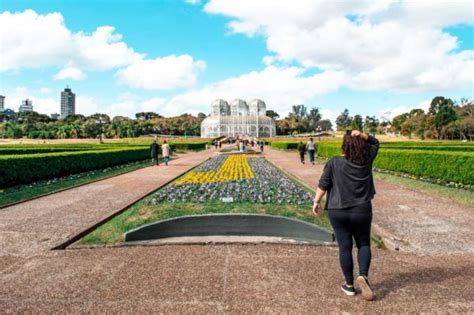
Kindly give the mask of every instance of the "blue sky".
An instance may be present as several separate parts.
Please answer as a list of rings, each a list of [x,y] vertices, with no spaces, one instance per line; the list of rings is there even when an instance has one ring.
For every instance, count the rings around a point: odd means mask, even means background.
[[[333,119],[344,107],[355,113],[378,116],[387,111],[391,116],[415,107],[425,108],[432,97],[442,95],[457,99],[462,97],[473,98],[473,65],[474,33],[471,1],[459,2],[457,8],[435,1],[432,10],[405,2],[377,5],[353,2],[358,5],[320,1],[227,1],[223,0],[195,1],[173,0],[151,1],[12,1],[0,0],[0,28],[2,60],[0,66],[0,94],[5,95],[7,107],[17,109],[21,100],[27,97],[33,99],[35,108],[46,113],[59,112],[59,93],[68,84],[77,95],[77,112],[87,114],[99,111],[112,115],[133,115],[136,111],[150,110],[166,115],[206,112],[214,98],[263,98],[267,103],[267,107],[285,115],[294,104],[304,103],[309,107],[319,107],[327,118]]]

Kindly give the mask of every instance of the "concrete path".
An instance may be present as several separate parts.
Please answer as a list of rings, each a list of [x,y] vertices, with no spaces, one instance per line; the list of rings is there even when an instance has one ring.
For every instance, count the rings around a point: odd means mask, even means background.
[[[377,192],[373,203],[374,207],[374,226],[378,234],[385,236],[386,243],[390,246],[399,248],[405,251],[428,255],[461,254],[474,254],[474,207],[456,203],[450,200],[430,195],[392,184],[383,181],[377,180],[375,184]],[[324,166],[320,164],[312,165],[308,162],[304,165],[299,162],[299,156],[297,152],[275,150],[268,148],[265,151],[265,157],[276,165],[299,179],[314,189],[316,188]]]
[[[369,303],[363,300],[360,295],[353,297],[344,296],[339,287],[343,281],[337,262],[337,247],[259,244],[261,245],[179,245],[84,249],[74,249],[45,253],[40,256],[30,258],[9,267],[0,262],[0,313],[57,314],[81,313],[136,314],[241,314],[276,313],[299,314],[356,313],[379,314],[396,313],[400,314],[419,313],[474,313],[474,302],[472,298],[473,260],[462,256],[430,257],[390,251],[374,250],[371,277],[378,294],[377,300]]]
[[[0,256],[8,255],[26,257],[39,254],[60,244],[105,218],[147,195],[172,179],[187,171],[215,154],[214,149],[202,152],[185,154],[170,162],[168,167],[163,165],[145,168],[107,179],[9,207],[0,210]]]

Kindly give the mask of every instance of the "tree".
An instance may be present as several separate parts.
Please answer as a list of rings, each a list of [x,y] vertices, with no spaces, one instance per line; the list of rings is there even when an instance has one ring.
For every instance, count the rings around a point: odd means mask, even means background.
[[[375,134],[379,125],[379,123],[378,118],[377,120],[375,116],[367,116],[365,117],[364,126],[364,131],[369,133],[371,134]]]
[[[305,105],[301,104],[297,105],[293,105],[292,107],[292,111],[289,116],[291,118],[295,117],[299,119],[303,119],[306,117],[307,113],[307,109]]]
[[[355,115],[352,120],[351,123],[351,129],[355,130],[359,130],[362,131],[363,129],[363,121],[362,116],[358,115]]]
[[[150,120],[154,118],[158,118],[161,117],[160,115],[154,112],[140,112],[135,114],[136,119],[143,120]]]
[[[434,97],[430,104],[430,108],[429,109],[428,114],[432,115],[436,115],[439,110],[444,106],[447,106],[452,108],[454,106],[454,102],[449,98],[445,98],[441,96]]]
[[[266,112],[266,116],[267,116],[275,120],[279,118],[280,117],[278,113],[272,110],[267,110]]]
[[[437,128],[439,137],[444,137],[445,135],[443,131],[443,127],[445,127],[450,123],[454,121],[456,121],[457,117],[452,105],[445,104],[440,107],[435,116],[434,122],[436,127]]]
[[[317,123],[317,128],[321,128],[322,131],[328,131],[332,130],[332,124],[330,120],[328,119],[322,119],[324,120],[319,120]]]
[[[321,113],[319,112],[319,108],[311,108],[309,112],[307,113],[306,118],[308,122],[308,126],[309,130],[308,131],[316,130],[318,121],[321,119]]]
[[[336,119],[336,127],[338,131],[343,131],[347,129],[351,125],[352,119],[349,115],[349,113],[348,109],[345,109]]]

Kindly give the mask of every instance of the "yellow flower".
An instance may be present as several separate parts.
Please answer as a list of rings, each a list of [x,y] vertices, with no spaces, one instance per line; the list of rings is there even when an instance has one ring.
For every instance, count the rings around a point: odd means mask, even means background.
[[[218,170],[212,171],[200,172],[196,171],[192,171],[174,183],[178,185],[197,183],[223,182],[230,181],[236,181],[246,179],[254,178],[254,174],[248,162],[246,155],[234,155],[228,157],[221,166]]]

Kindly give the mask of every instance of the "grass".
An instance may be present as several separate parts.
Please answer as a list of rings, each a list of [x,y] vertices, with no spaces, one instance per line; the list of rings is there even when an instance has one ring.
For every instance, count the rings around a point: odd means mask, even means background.
[[[146,204],[149,197],[140,201],[121,214],[99,227],[79,241],[79,245],[114,244],[123,241],[124,233],[128,231],[144,224],[187,215],[211,214],[216,213],[250,213],[276,215],[294,218],[309,222],[326,228],[332,231],[326,212],[320,217],[314,217],[311,213],[311,204],[299,205],[287,205],[244,203],[226,203],[217,201],[202,203],[180,202],[166,202],[155,205]]]
[[[469,205],[474,205],[474,191],[443,186],[436,184],[425,182],[419,180],[402,177],[395,175],[383,173],[374,172],[375,179],[382,180],[394,184],[418,191],[437,197],[443,197],[462,204]]]
[[[114,176],[137,170],[151,165],[149,160],[145,160],[112,167],[102,170],[77,174],[62,178],[43,181],[33,185],[24,185],[8,188],[0,192],[0,208],[4,207],[10,204],[29,200],[33,198],[71,188],[81,185],[93,182]]]

